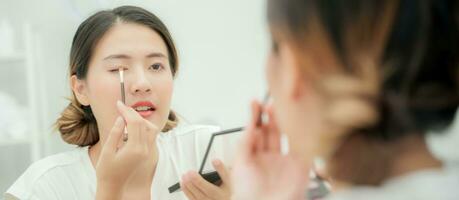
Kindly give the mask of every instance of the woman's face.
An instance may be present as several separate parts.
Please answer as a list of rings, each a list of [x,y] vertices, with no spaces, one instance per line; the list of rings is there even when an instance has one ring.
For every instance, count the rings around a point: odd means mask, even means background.
[[[124,78],[126,105],[137,109],[138,113],[144,118],[155,124],[158,128],[162,129],[165,125],[170,111],[170,106],[173,89],[173,76],[169,62],[167,46],[159,34],[148,27],[133,23],[118,23],[108,30],[95,47],[92,54],[86,79],[82,81],[78,80],[82,93],[86,96],[87,102],[91,107],[98,124],[99,129],[101,136],[101,140],[110,131],[116,118],[121,115],[117,112],[116,102],[121,99],[121,95],[119,71],[120,66],[124,69]],[[142,106],[153,106],[146,111],[141,111],[138,109],[146,109]]]

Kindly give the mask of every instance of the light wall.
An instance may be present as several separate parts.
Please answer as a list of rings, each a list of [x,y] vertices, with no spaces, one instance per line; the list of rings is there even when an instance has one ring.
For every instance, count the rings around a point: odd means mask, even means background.
[[[189,123],[202,123],[219,125],[225,128],[244,125],[248,115],[248,104],[250,99],[259,98],[263,95],[265,88],[263,69],[265,57],[269,41],[265,25],[264,0],[192,0],[133,0],[129,1],[55,0],[32,1],[22,0],[0,1],[0,18],[6,18],[14,22],[15,26],[20,29],[19,23],[27,22],[32,23],[35,30],[41,33],[42,41],[44,48],[40,56],[43,63],[42,69],[45,75],[46,99],[48,103],[43,143],[46,145],[43,149],[45,156],[68,148],[51,128],[52,124],[69,101],[64,98],[70,95],[67,75],[68,58],[71,41],[77,27],[85,17],[103,8],[111,8],[121,5],[136,5],[146,8],[157,15],[163,20],[170,30],[179,50],[180,70],[176,81],[172,108]]]

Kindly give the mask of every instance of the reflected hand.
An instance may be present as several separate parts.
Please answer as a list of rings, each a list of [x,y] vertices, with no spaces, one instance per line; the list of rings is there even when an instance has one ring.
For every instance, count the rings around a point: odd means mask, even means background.
[[[266,200],[305,199],[305,189],[307,188],[308,174],[308,170],[303,167],[297,159],[290,155],[282,155],[280,149],[280,132],[273,114],[272,108],[265,109],[269,117],[269,122],[266,124],[257,123],[263,108],[261,104],[256,101],[252,103],[252,119],[246,130],[240,150],[237,155],[231,176],[233,192],[233,199],[240,200],[246,200],[261,199]]]
[[[212,163],[221,178],[222,182],[220,186],[213,185],[213,184],[207,181],[201,176],[197,172],[191,171],[185,174],[182,178],[181,187],[186,196],[191,200],[229,200],[231,197],[230,181],[229,176],[229,172],[224,165],[220,160],[214,160]]]

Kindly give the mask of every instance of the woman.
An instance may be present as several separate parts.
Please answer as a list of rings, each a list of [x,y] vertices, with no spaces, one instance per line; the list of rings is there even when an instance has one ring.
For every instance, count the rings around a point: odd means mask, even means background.
[[[178,70],[178,59],[176,49],[169,31],[159,18],[144,9],[130,6],[123,6],[112,10],[100,11],[86,19],[79,27],[73,39],[70,56],[70,77],[73,96],[70,103],[56,123],[64,141],[83,148],[48,157],[33,164],[7,191],[6,197],[20,199],[66,199],[185,199],[184,192],[169,193],[167,188],[180,180],[185,171],[198,169],[211,133],[216,132],[218,128],[206,126],[189,126],[177,127],[177,117],[170,108],[173,89],[173,80]],[[204,196],[210,199],[228,199],[229,195],[227,172],[220,160],[213,163],[223,180],[222,186],[214,186],[192,171],[185,174],[181,186],[189,198]],[[119,69],[124,73],[126,104],[121,102]],[[127,129],[127,140],[124,139],[124,129]],[[226,145],[220,145],[223,151]]]
[[[426,1],[409,0],[393,1],[365,0],[337,1],[301,0],[268,0],[268,17],[273,43],[267,66],[267,79],[272,99],[272,107],[263,108],[257,101],[252,104],[253,116],[236,163],[232,171],[232,182],[235,199],[305,199],[308,173],[314,157],[324,158],[326,165],[325,175],[331,178],[335,190],[329,199],[459,199],[459,173],[457,169],[450,169],[431,154],[427,148],[424,136],[429,130],[440,130],[449,126],[453,119],[459,103],[459,74],[458,65],[459,51],[457,2],[444,0]],[[280,154],[279,133],[285,133],[289,141],[289,155]],[[257,123],[263,110],[270,119],[264,124]]]

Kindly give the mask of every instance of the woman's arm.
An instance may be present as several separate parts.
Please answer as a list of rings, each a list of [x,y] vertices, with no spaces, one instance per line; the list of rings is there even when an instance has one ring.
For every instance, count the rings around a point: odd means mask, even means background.
[[[96,196],[95,200],[121,200],[122,198],[123,192],[122,194],[123,188],[118,185],[114,184],[106,183],[100,183],[101,187],[97,187]]]

